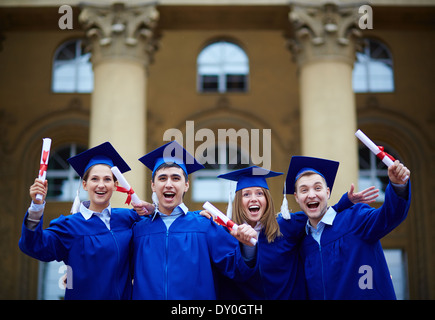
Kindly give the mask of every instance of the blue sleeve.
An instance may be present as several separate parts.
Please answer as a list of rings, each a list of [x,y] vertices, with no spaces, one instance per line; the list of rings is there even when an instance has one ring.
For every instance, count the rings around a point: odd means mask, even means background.
[[[225,231],[223,227],[218,225],[212,221],[209,221],[210,225],[207,234],[207,239],[211,260],[212,258],[213,263],[221,273],[228,277],[228,278],[240,281],[246,281],[253,274],[256,264],[256,258],[253,266],[248,266],[242,256],[239,241],[227,232]]]
[[[349,200],[347,192],[343,194],[343,195],[339,201],[339,202],[335,204],[335,205],[331,207],[338,213],[353,206],[355,204]]]
[[[67,257],[68,249],[67,249],[69,241],[72,237],[66,229],[62,225],[63,217],[53,220],[48,229],[42,230],[43,222],[43,215],[35,230],[30,230],[24,225],[28,215],[28,211],[24,218],[21,237],[19,241],[19,247],[22,252],[36,259],[47,262],[55,260],[60,261],[65,260]]]
[[[408,183],[407,196],[405,199],[397,195],[393,189],[391,183],[387,186],[385,194],[385,200],[382,206],[377,209],[372,208],[368,205],[360,204],[355,205],[355,210],[354,214],[358,215],[358,224],[357,229],[359,233],[361,233],[366,241],[377,241],[386,235],[399,225],[407,216],[409,210],[411,199],[411,191],[410,182]]]

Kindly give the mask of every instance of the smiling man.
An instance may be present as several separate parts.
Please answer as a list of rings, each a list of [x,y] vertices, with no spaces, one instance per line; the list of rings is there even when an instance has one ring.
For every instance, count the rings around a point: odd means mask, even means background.
[[[306,281],[309,299],[396,299],[390,275],[380,242],[380,239],[389,233],[405,219],[410,205],[411,193],[409,180],[403,181],[406,176],[410,176],[410,171],[398,161],[388,168],[388,174],[390,181],[385,192],[385,203],[378,209],[372,208],[366,204],[357,204],[337,214],[333,208],[328,206],[328,202],[333,186],[339,163],[335,161],[308,157],[294,156],[291,161],[286,181],[287,193],[294,193],[295,199],[308,218],[306,229],[307,235],[303,241],[301,251],[304,263]],[[367,276],[373,277],[370,281],[372,286],[361,285]],[[372,271],[367,274],[361,274],[361,268]]]
[[[134,226],[133,251],[134,275],[133,299],[168,299],[172,300],[191,299],[216,299],[215,282],[213,276],[214,269],[232,279],[246,280],[255,270],[247,265],[242,256],[238,240],[248,244],[251,237],[257,238],[257,233],[252,227],[245,225],[239,227],[233,237],[220,226],[194,212],[189,212],[183,201],[184,194],[189,190],[188,174],[203,168],[181,145],[174,141],[160,147],[139,159],[143,163],[152,171],[152,178],[151,187],[158,200],[154,214],[148,216]],[[136,210],[140,211],[140,206],[135,206]]]

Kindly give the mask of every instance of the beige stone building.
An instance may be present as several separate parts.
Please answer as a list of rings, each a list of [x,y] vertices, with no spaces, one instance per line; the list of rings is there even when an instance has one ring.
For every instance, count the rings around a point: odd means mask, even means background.
[[[206,169],[191,177],[191,187],[184,200],[190,209],[199,209],[205,200],[211,200],[225,211],[229,186],[215,179],[217,174],[253,163],[286,173],[292,154],[336,159],[341,162],[331,204],[354,183],[361,189],[373,184],[385,189],[386,169],[353,135],[358,128],[408,166],[412,172],[412,202],[408,218],[382,241],[399,299],[435,299],[435,234],[431,230],[435,220],[431,198],[434,187],[435,97],[435,0],[375,0],[370,3],[340,0],[290,2],[286,0],[214,0],[106,1],[87,2],[47,0],[0,0],[0,200],[0,248],[3,258],[0,262],[0,299],[53,299],[61,297],[57,282],[64,272],[61,265],[41,263],[24,255],[18,248],[22,220],[30,202],[28,190],[38,172],[42,138],[49,137],[53,139],[48,172],[49,188],[44,223],[68,212],[79,181],[65,161],[68,157],[105,141],[110,141],[133,169],[124,175],[141,198],[150,201],[149,174],[138,158],[174,137],[206,164]],[[275,178],[268,183],[278,208],[281,201],[284,178]],[[116,195],[112,205],[123,206],[124,195]],[[291,210],[299,210],[292,196],[288,195]]]

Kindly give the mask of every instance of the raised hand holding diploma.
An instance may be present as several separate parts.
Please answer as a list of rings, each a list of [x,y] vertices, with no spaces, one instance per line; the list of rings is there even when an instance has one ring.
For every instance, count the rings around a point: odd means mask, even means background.
[[[29,192],[30,196],[35,204],[42,204],[44,201],[47,191],[47,182],[46,180],[42,181],[38,178],[35,178],[34,184],[30,187]]]
[[[43,182],[46,180],[46,173],[48,166],[49,155],[52,141],[50,138],[44,138],[43,141],[41,156],[39,173],[37,178]],[[44,198],[42,194],[37,194],[36,196],[36,200],[40,201]]]
[[[208,201],[203,204],[203,208],[214,217],[215,221],[219,224],[226,227],[227,228],[231,231],[233,231],[237,232],[238,228],[245,228],[245,226],[240,226],[236,224],[225,215],[219,210],[209,202]],[[245,239],[245,240],[250,242],[251,244],[255,246],[258,240],[253,237],[250,237],[250,239]]]
[[[378,146],[364,134],[361,130],[356,130],[358,131],[354,135],[365,145],[388,167],[392,166],[395,160],[392,156],[385,152],[384,153],[384,149],[382,146]],[[408,180],[409,176],[403,176],[404,182]]]

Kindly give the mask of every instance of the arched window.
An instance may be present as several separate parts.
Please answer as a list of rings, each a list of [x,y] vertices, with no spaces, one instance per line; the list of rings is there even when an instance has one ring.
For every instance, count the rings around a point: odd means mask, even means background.
[[[66,42],[59,46],[55,53],[53,63],[52,87],[52,91],[56,93],[90,93],[93,89],[93,72],[90,60],[91,53],[85,53],[82,39],[74,39]]]
[[[355,93],[374,92],[394,92],[393,58],[390,52],[386,45],[377,40],[371,39],[363,39],[363,51],[356,53],[357,59],[354,65],[353,74],[353,89]]]
[[[359,189],[362,190],[371,186],[374,186],[379,189],[379,197],[375,200],[378,202],[383,202],[385,198],[385,191],[387,186],[389,182],[388,173],[388,169],[383,162],[376,157],[366,146],[360,145],[359,150]],[[398,159],[397,153],[391,149],[385,148],[385,151],[395,158]]]
[[[214,163],[208,163],[205,159],[211,159],[205,155],[203,157],[196,155],[197,160],[204,165],[205,169],[193,173],[194,182],[192,192],[193,201],[200,202],[206,201],[227,202],[229,197],[230,191],[234,192],[236,185],[227,180],[217,178],[218,175],[250,166],[250,161],[249,156],[242,152],[239,148],[235,149],[230,145],[217,145],[214,150]]]
[[[84,146],[80,146],[73,143],[73,144],[61,147],[51,151],[47,172],[47,180],[49,185],[47,197],[47,200],[54,201],[72,201],[76,194],[77,189],[79,185],[79,177],[73,168],[68,164],[67,159],[80,153],[87,150]],[[82,199],[87,199],[87,194],[81,187],[80,189],[82,193],[80,197]]]
[[[237,45],[226,41],[218,41],[209,45],[202,50],[197,59],[197,70],[198,92],[246,92],[249,72],[249,60],[244,50]]]

